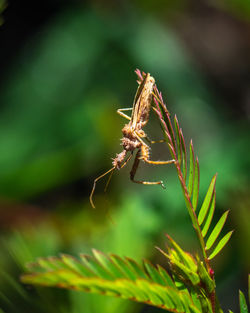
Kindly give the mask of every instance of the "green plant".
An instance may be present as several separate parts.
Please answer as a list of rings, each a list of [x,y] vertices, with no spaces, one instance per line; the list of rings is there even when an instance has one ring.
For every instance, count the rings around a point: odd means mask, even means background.
[[[213,228],[210,228],[214,213],[216,196],[215,187],[217,174],[213,176],[207,192],[201,206],[198,211],[199,186],[200,176],[198,159],[195,155],[192,140],[189,145],[189,162],[184,137],[176,116],[174,118],[173,125],[161,94],[155,85],[153,97],[153,109],[157,115],[176,168],[186,205],[201,248],[202,258],[197,255],[193,256],[186,252],[171,238],[167,236],[167,251],[159,250],[166,258],[170,269],[170,273],[160,266],[154,266],[146,260],[140,265],[130,258],[122,258],[116,255],[106,255],[93,249],[93,256],[87,255],[80,255],[80,260],[68,255],[62,255],[58,257],[39,258],[36,262],[29,265],[30,272],[22,275],[21,279],[23,283],[70,289],[119,297],[145,303],[173,312],[223,312],[216,296],[216,287],[214,273],[210,261],[220,252],[230,239],[233,231],[227,233],[215,244],[222,230],[228,215],[229,211],[225,212]],[[240,302],[241,312],[248,312],[244,295],[240,292]],[[140,82],[145,74],[137,70],[136,73]],[[208,231],[210,234],[207,238]]]

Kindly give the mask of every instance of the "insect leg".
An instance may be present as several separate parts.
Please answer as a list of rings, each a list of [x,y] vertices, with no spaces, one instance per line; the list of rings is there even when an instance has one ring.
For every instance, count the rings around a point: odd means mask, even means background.
[[[118,114],[125,118],[129,120],[131,120],[131,117],[130,117],[122,112],[122,111],[126,111],[133,110],[133,108],[126,108],[122,109],[118,109],[117,112]]]
[[[149,159],[149,146],[147,146],[136,132],[135,131],[136,138],[142,143],[141,150],[141,156],[140,158],[147,163],[152,164],[158,165],[171,164],[175,163],[175,161],[174,159],[166,161],[153,161]]]
[[[111,172],[105,186],[104,191],[105,192],[106,192],[110,182],[113,175],[114,171],[111,171]]]
[[[175,160],[174,159],[165,161],[154,161],[147,159],[142,159],[147,163],[156,165],[160,165],[171,164],[175,163]]]
[[[137,131],[134,131],[134,134],[138,140],[142,143],[142,146],[144,146],[148,147],[142,139],[140,135]]]
[[[147,141],[148,142],[151,144],[158,143],[162,143],[166,141],[164,139],[158,140],[151,140],[147,135],[145,138]]]
[[[95,206],[93,202],[93,196],[95,189],[97,181],[109,173],[114,171],[115,169],[115,167],[112,167],[111,169],[106,172],[95,179],[94,182],[93,186],[89,199],[92,207],[95,208]],[[110,179],[109,180],[110,182]]]
[[[145,181],[139,181],[134,179],[134,177],[136,173],[140,160],[141,149],[139,149],[137,153],[131,170],[130,175],[130,179],[135,183],[147,185],[161,185],[164,189],[165,187],[162,181],[151,182]]]
[[[174,159],[165,161],[153,161],[149,159],[149,147],[147,145],[143,145],[141,148],[141,159],[145,162],[149,164],[160,165],[171,164],[175,163],[175,160]]]
[[[166,141],[164,139],[152,141],[145,133],[143,137],[136,131],[134,132],[138,140],[144,145],[145,145],[144,140],[143,142],[142,138],[146,138],[144,139],[151,144],[158,143],[162,143]]]

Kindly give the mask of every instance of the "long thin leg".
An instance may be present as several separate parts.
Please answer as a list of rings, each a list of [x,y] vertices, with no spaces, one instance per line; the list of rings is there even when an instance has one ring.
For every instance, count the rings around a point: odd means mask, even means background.
[[[153,141],[146,135],[142,137],[139,132],[135,131],[134,133],[138,140],[144,145],[145,145],[145,143],[142,139],[142,138],[146,138],[144,139],[146,140],[151,144],[158,143],[162,143],[166,141],[164,139],[158,140]]]
[[[95,179],[94,182],[93,186],[89,199],[92,207],[95,208],[95,206],[93,202],[93,196],[95,189],[97,181],[109,173],[114,171],[115,169],[115,167],[112,167],[111,169],[106,172]]]
[[[165,142],[165,140],[164,139],[158,140],[151,140],[147,135],[145,138],[150,144],[161,143]]]
[[[140,159],[144,159],[142,160],[146,162],[146,163],[158,165],[171,164],[175,163],[175,161],[174,159],[166,161],[155,161],[149,160],[149,146],[146,145],[141,138],[137,132],[135,132],[136,138],[142,143],[141,152],[142,155],[141,155]]]
[[[118,109],[117,112],[118,114],[125,118],[129,120],[131,120],[131,117],[130,117],[122,112],[122,111],[126,111],[133,110],[133,108],[125,108],[121,109]]]
[[[171,164],[175,163],[175,160],[174,159],[166,161],[154,161],[147,159],[143,159],[146,163],[150,164],[159,165]]]
[[[131,170],[130,175],[130,179],[135,183],[147,185],[161,185],[164,189],[165,187],[162,181],[151,182],[147,181],[139,181],[134,179],[136,172],[137,171],[140,160],[140,158],[141,150],[139,149],[137,153]]]
[[[110,174],[105,186],[104,191],[106,193],[108,187],[114,172],[113,170]]]

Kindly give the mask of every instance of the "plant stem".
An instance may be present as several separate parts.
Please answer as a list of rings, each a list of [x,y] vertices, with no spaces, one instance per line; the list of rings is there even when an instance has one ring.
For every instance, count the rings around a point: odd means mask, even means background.
[[[185,180],[182,172],[180,163],[178,157],[177,146],[169,113],[164,103],[161,95],[155,87],[155,92],[157,97],[154,96],[154,101],[156,105],[155,111],[159,117],[162,127],[167,139],[170,152],[172,156],[175,161],[175,165],[184,196],[186,204],[192,223],[197,235],[200,245],[204,261],[208,272],[212,279],[214,280],[214,272],[210,264],[205,247],[205,243],[200,226],[198,222],[198,219],[192,204],[191,198],[189,194]],[[216,312],[216,306],[215,301],[216,295],[214,290],[210,295],[210,300],[213,312],[214,313]],[[162,113],[166,114],[164,118]]]

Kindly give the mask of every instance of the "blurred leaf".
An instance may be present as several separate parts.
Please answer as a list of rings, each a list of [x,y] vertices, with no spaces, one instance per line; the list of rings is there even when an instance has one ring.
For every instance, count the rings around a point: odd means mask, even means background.
[[[183,312],[183,306],[186,312],[200,312],[200,310],[193,305],[193,302],[187,291],[178,291],[176,288],[170,287],[162,274],[163,270],[159,271],[148,263],[145,265],[148,271],[144,273],[146,279],[141,279],[141,275],[137,276],[137,273],[132,271],[125,259],[113,255],[105,257],[109,259],[109,262],[102,266],[95,257],[87,256],[81,256],[81,261],[70,257],[70,263],[65,264],[62,258],[53,258],[39,259],[37,263],[31,265],[30,269],[33,273],[23,275],[21,279],[24,283],[35,284],[46,286],[52,286],[64,288],[73,288],[80,291],[98,293],[130,299],[140,302],[145,302],[154,306],[158,306],[164,309],[179,312]],[[118,277],[110,275],[111,271],[114,274],[117,270],[119,273]],[[136,266],[140,268],[140,273],[144,269],[138,265]],[[113,266],[118,267],[114,273]],[[84,276],[87,270],[88,275]],[[81,267],[85,268],[84,272]],[[91,277],[88,273],[92,273]]]
[[[239,293],[239,297],[240,309],[240,313],[248,313],[248,310],[246,300],[244,295],[240,290]]]
[[[218,6],[220,7],[218,8],[222,8],[227,11],[228,11],[242,20],[250,21],[250,6],[249,1],[241,0],[237,1],[237,3],[236,3],[232,0],[226,0],[228,1],[222,0],[224,1],[218,1],[214,3]]]

